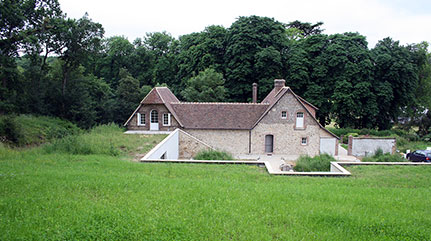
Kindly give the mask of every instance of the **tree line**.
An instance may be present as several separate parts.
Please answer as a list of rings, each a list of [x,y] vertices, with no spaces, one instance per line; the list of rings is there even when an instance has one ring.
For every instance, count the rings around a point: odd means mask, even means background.
[[[124,36],[104,37],[103,25],[92,21],[87,14],[79,19],[70,19],[62,12],[58,0],[1,0],[0,38],[0,113],[27,113],[56,116],[73,121],[82,127],[88,128],[96,124],[110,122],[123,123],[153,86],[167,86],[183,101],[225,101],[246,102],[251,101],[251,87],[254,82],[258,83],[260,101],[272,88],[274,79],[283,78],[294,91],[319,108],[318,119],[321,124],[327,124],[334,120],[339,127],[388,129],[402,117],[419,122],[421,131],[428,133],[431,125],[426,123],[427,111],[431,105],[429,94],[431,87],[431,56],[426,42],[404,45],[388,37],[379,41],[374,48],[369,49],[366,37],[358,33],[325,34],[321,22],[314,24],[296,21],[285,24],[272,18],[256,16],[239,17],[230,27],[208,26],[203,31],[180,36],[178,40],[165,32],[147,33],[131,42]]]

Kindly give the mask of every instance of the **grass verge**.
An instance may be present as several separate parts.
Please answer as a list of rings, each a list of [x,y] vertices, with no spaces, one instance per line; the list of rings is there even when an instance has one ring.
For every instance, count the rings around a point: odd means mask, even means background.
[[[211,150],[204,150],[199,152],[194,156],[195,161],[196,160],[234,160],[233,156],[229,153],[221,151]]]

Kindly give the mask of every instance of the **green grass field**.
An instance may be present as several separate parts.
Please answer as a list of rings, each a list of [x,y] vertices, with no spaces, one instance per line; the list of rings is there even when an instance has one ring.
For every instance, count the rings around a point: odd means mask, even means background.
[[[34,148],[10,149],[0,144],[0,240],[228,240],[431,240],[431,207],[428,203],[431,196],[431,167],[412,167],[358,166],[348,168],[354,176],[343,178],[270,176],[263,167],[240,165],[223,165],[140,163],[132,162],[162,140],[165,136],[124,135],[122,129],[114,125],[98,126],[88,132],[66,137]]]
[[[0,240],[44,240],[48,239],[63,240],[77,239],[122,240],[267,240],[275,239],[286,240],[431,240],[431,207],[428,203],[431,193],[429,178],[431,174],[431,167],[401,167],[361,166],[348,168],[354,176],[347,178],[300,177],[270,176],[264,169],[252,166],[234,165],[168,164],[146,164],[106,155],[87,155],[53,154],[34,155],[16,152],[0,159]]]

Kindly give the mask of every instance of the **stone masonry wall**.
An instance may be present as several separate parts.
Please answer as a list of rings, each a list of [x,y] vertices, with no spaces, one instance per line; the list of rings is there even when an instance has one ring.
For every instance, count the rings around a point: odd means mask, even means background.
[[[188,129],[185,131],[189,133],[193,136],[206,143],[212,147],[216,149],[228,152],[232,154],[247,154],[249,151],[249,130],[220,130]]]
[[[307,126],[306,130],[294,130],[294,126],[291,124],[282,125],[284,124],[260,124],[252,131],[251,146],[252,154],[265,154],[265,135],[273,135],[273,154],[278,155],[307,155],[314,156],[319,154],[320,144],[319,127],[314,125]],[[301,142],[303,137],[307,137],[307,145],[302,145]]]
[[[194,157],[199,151],[205,150],[212,149],[209,145],[206,144],[194,137],[187,133],[183,131],[179,131],[179,159],[190,159]]]
[[[179,127],[178,123],[172,114],[171,115],[171,125],[169,126],[163,126],[163,114],[166,113],[170,113],[164,104],[154,104],[150,105],[142,105],[137,112],[138,113],[145,114],[146,123],[145,126],[138,126],[137,123],[137,114],[135,114],[129,122],[127,126],[128,130],[149,130],[150,128],[150,114],[151,110],[157,110],[158,112],[159,128],[160,131],[172,131]]]
[[[315,120],[307,113],[305,109],[289,91],[279,101],[265,116],[257,126],[252,130],[251,141],[251,154],[265,154],[265,135],[274,135],[273,144],[273,154],[278,155],[299,155],[306,154],[312,156],[319,154],[321,129]],[[297,112],[304,112],[304,128],[300,129],[296,128],[296,116]],[[287,111],[287,119],[281,119],[281,111]],[[301,142],[303,137],[307,138],[307,144],[302,146]]]

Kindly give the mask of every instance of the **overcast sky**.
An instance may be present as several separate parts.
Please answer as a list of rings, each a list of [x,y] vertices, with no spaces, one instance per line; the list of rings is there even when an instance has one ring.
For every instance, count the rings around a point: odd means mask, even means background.
[[[239,16],[247,16],[254,15],[270,17],[284,23],[288,23],[295,20],[314,23],[322,21],[326,34],[350,32],[358,32],[367,37],[369,48],[374,47],[377,41],[389,36],[403,44],[431,41],[431,0],[360,0],[356,1],[342,0],[249,0],[245,1],[225,0],[215,0],[211,1],[199,0],[109,0],[59,0],[63,11],[71,18],[80,18],[87,12],[92,20],[103,25],[106,37],[121,35],[132,41],[138,37],[143,37],[148,32],[166,31],[175,37],[194,32],[200,32],[208,25],[221,25],[228,28]]]

